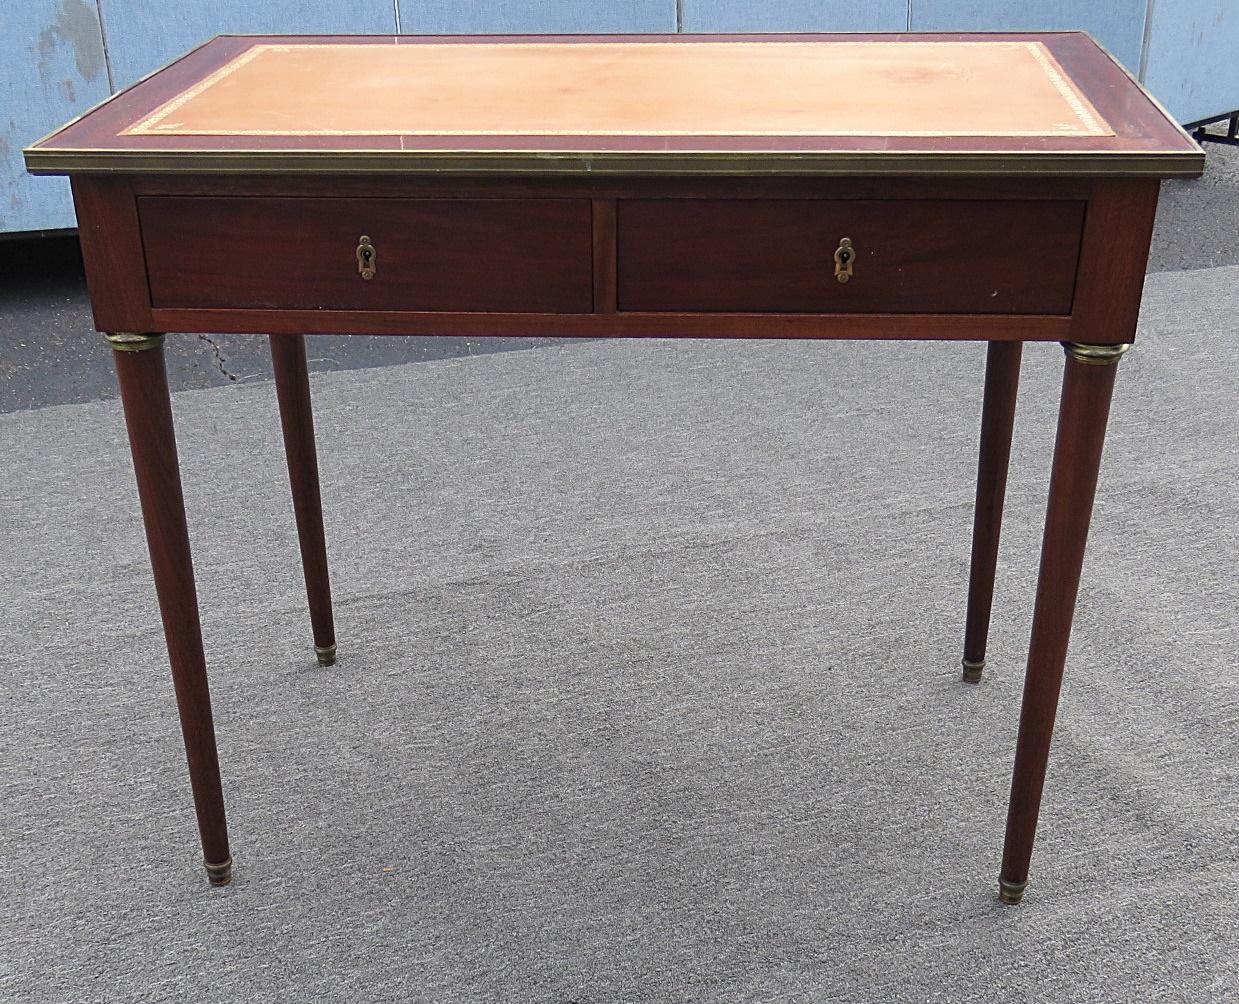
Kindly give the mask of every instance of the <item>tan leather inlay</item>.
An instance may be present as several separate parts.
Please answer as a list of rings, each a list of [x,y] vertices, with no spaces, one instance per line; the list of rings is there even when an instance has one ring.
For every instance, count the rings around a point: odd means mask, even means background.
[[[1003,41],[667,42],[392,44],[258,44],[123,133],[149,135],[357,136],[362,135],[442,136],[522,135],[615,136],[1103,136],[1114,135],[1041,43]]]

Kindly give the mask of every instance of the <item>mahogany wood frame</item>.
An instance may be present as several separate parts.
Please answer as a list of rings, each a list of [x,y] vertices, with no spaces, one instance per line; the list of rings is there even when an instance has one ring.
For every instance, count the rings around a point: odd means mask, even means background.
[[[964,657],[966,676],[975,677],[984,659],[1021,345],[1024,341],[1063,341],[1068,352],[1000,885],[1003,901],[1020,901],[1027,878],[1117,359],[1134,336],[1159,182],[1148,179],[814,179],[537,178],[523,179],[80,175],[72,178],[96,326],[108,332],[269,331],[316,649],[323,663],[333,658],[335,642],[302,334],[321,332],[369,334],[528,334],[612,337],[981,339],[990,343],[982,427],[974,545]],[[1053,199],[1085,202],[1071,310],[1064,314],[855,314],[624,312],[617,305],[616,201],[637,197],[677,199]],[[530,196],[589,199],[592,313],[515,313],[178,308],[152,306],[138,198],[224,194],[244,197],[299,196],[311,211],[315,199],[329,196],[515,198]],[[208,872],[216,885],[230,881],[231,865],[187,534],[159,335],[113,344],[185,739]]]
[[[1120,281],[1130,269],[1128,257],[1110,251],[1113,240],[1137,245],[1151,228],[1159,182],[1149,179],[725,178],[524,178],[457,179],[340,176],[119,176],[79,175],[72,178],[97,329],[106,331],[324,333],[395,335],[772,338],[820,338],[1039,341],[1080,340],[1077,331],[1088,324],[1088,311],[1109,312],[1108,296],[1092,291],[1092,276]],[[1017,200],[1081,201],[1088,207],[1079,245],[1064,250],[1078,256],[1075,296],[1071,313],[852,313],[621,311],[616,304],[616,202],[631,198],[780,200],[790,198],[830,199]],[[152,305],[138,201],[143,196],[199,196],[294,197],[307,199],[364,195],[379,198],[587,198],[592,202],[594,310],[588,313],[212,308]],[[1139,305],[1123,308],[1133,321]],[[1032,258],[1021,267],[1036,268]]]

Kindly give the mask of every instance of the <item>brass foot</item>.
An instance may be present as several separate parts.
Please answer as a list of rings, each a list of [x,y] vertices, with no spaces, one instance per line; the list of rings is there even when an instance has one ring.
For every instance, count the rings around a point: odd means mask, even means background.
[[[231,855],[227,860],[221,863],[204,862],[211,886],[224,886],[231,883],[233,862]]]
[[[315,646],[315,652],[320,666],[330,666],[335,663],[337,646],[333,643],[332,645],[321,647]]]
[[[1015,883],[999,878],[999,898],[1002,903],[1012,905],[1019,904],[1029,883],[1027,879],[1022,882]]]
[[[977,662],[972,662],[965,658],[962,661],[962,678],[964,682],[976,684],[981,680],[983,671],[986,665],[986,660],[982,659]]]

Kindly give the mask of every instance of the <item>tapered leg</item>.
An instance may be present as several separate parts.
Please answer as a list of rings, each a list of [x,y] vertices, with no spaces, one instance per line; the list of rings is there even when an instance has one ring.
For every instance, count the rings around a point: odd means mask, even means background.
[[[1021,342],[991,342],[988,347],[982,415],[973,537],[963,660],[963,680],[978,683],[984,668],[1015,412],[1022,348]]]
[[[1091,346],[1066,343],[1067,354],[1049,496],[1010,799],[1000,885],[1000,898],[1007,903],[1019,903],[1028,882],[1029,868],[1095,491],[1117,362],[1128,345]]]
[[[232,868],[205,661],[169,395],[163,356],[162,335],[115,333],[106,336],[113,349],[160,612],[162,617],[207,872],[212,885],[224,885],[231,881]]]
[[[328,571],[314,428],[304,338],[300,335],[270,335],[270,343],[294,509],[297,526],[316,654],[320,664],[326,666],[336,662],[336,642]]]

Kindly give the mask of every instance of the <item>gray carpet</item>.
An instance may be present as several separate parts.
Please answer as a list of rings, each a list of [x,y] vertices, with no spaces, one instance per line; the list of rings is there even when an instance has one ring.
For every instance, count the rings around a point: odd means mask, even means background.
[[[238,386],[177,394],[175,401],[238,877],[226,891],[206,887],[119,409],[113,401],[3,415],[0,796],[5,905],[0,912],[0,999],[19,1002],[572,1001],[1235,1001],[1236,884],[1239,491],[1234,324],[1239,267],[1151,277],[1140,346],[1123,362],[1029,896],[1019,909],[998,905],[995,890],[1062,355],[1055,345],[1027,349],[988,678],[974,689],[957,682],[984,347],[806,343],[598,342],[317,377],[314,384],[342,658],[328,671],[314,665],[271,386]]]

